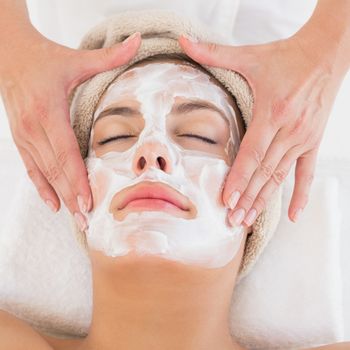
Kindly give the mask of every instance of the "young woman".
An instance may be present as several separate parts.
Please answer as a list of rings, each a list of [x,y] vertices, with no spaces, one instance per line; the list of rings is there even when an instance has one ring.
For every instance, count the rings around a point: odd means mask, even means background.
[[[4,312],[0,312],[0,346],[5,349],[71,350],[150,349],[201,349],[240,350],[245,349],[234,340],[229,327],[230,304],[244,250],[246,239],[251,230],[246,227],[231,228],[226,219],[226,212],[221,199],[221,192],[226,173],[235,155],[244,130],[242,118],[234,100],[222,85],[200,67],[174,56],[160,56],[136,63],[123,73],[110,85],[97,106],[90,134],[89,147],[86,163],[93,192],[94,209],[89,216],[89,227],[84,231],[77,229],[78,237],[91,259],[93,282],[93,308],[91,325],[87,337],[76,339],[60,339],[37,332],[24,322]],[[350,345],[345,343],[321,347],[316,349],[347,349]]]

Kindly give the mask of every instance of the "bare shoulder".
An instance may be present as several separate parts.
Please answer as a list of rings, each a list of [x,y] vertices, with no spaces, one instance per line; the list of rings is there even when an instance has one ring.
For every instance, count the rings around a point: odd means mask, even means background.
[[[54,350],[43,337],[30,326],[30,325],[5,311],[0,310],[0,349],[15,350],[24,350],[28,349],[45,350]]]
[[[319,347],[314,348],[302,349],[305,350],[350,350],[350,342],[341,342],[343,343],[339,343],[327,345]]]

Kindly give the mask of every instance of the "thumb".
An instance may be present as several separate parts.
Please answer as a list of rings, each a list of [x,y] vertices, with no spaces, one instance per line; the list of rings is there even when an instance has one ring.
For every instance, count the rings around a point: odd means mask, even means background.
[[[129,61],[134,57],[141,43],[141,36],[140,32],[136,32],[122,42],[109,47],[92,50],[78,50],[76,63],[74,71],[74,85],[77,85],[97,74],[101,72],[107,71],[127,63]]]
[[[218,44],[209,42],[200,42],[196,39],[192,38],[185,34],[179,37],[179,43],[182,48],[186,54],[194,60],[201,64],[202,64],[240,71],[241,67],[242,57],[242,48],[233,46],[223,45]]]

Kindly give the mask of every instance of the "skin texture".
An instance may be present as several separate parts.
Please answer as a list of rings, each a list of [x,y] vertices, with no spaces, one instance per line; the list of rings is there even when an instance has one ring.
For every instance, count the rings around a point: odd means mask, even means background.
[[[313,178],[317,154],[321,140],[333,103],[341,82],[349,67],[350,61],[350,4],[348,0],[337,1],[337,7],[331,0],[320,0],[310,20],[292,37],[266,44],[235,47],[231,46],[221,46],[214,43],[199,43],[182,36],[179,40],[181,46],[188,55],[199,63],[233,70],[242,74],[249,82],[254,94],[254,103],[253,120],[243,140],[225,186],[224,197],[225,204],[232,209],[230,217],[233,224],[244,222],[249,225],[253,223],[274,191],[284,180],[292,166],[296,161],[294,190],[289,207],[289,218],[295,222],[306,205],[310,188]]]

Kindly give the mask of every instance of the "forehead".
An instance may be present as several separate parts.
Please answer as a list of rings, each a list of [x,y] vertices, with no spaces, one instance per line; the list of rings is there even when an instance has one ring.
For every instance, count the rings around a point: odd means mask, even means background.
[[[192,79],[197,78],[201,78],[204,80],[214,84],[221,88],[223,92],[227,92],[222,87],[204,68],[200,68],[187,61],[176,58],[171,58],[167,59],[163,58],[162,59],[146,60],[138,62],[133,65],[121,74],[116,80],[116,81],[125,79],[136,78],[138,73],[149,77],[155,79],[169,78],[168,74],[174,74],[175,76],[170,78],[175,78],[182,79],[184,76]]]
[[[155,92],[172,95],[184,93],[188,96],[192,95],[199,98],[214,99],[219,97],[231,105],[235,104],[234,100],[227,90],[209,74],[183,60],[177,59],[159,59],[154,61],[143,61],[134,65],[119,76],[108,88],[100,100],[99,105],[106,105],[113,102],[117,99],[129,95],[136,95],[139,93],[151,95]]]

